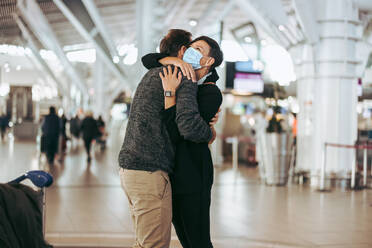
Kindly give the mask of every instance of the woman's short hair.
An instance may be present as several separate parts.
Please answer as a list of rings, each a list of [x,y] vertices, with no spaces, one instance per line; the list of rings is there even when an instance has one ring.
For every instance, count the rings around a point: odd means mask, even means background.
[[[178,55],[178,51],[180,50],[182,46],[188,46],[191,40],[192,35],[190,32],[180,29],[170,29],[166,36],[161,40],[160,45],[160,53],[165,53],[169,55],[170,56],[176,56]]]
[[[191,44],[197,41],[199,41],[201,40],[206,42],[210,47],[210,49],[209,56],[214,58],[215,60],[214,64],[211,66],[210,71],[219,66],[223,61],[223,53],[218,43],[213,39],[207,36],[200,36],[192,41]]]

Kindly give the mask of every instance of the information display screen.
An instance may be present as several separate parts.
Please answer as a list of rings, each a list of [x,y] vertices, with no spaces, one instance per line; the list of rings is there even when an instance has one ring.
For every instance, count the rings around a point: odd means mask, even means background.
[[[246,93],[262,93],[264,90],[264,83],[261,74],[249,73],[242,73],[238,72],[236,73],[235,74],[234,81],[234,85],[233,89],[239,92]]]
[[[261,61],[256,61],[250,60],[248,61],[239,61],[235,62],[235,70],[239,72],[257,73],[261,73],[263,69],[263,65]]]

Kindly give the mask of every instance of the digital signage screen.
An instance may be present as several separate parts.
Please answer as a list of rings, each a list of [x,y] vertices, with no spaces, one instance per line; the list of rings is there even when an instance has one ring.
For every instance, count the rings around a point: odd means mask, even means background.
[[[248,93],[263,93],[264,89],[264,83],[261,74],[249,73],[242,73],[239,72],[235,73],[234,81],[234,85],[233,89],[237,91],[237,92]]]

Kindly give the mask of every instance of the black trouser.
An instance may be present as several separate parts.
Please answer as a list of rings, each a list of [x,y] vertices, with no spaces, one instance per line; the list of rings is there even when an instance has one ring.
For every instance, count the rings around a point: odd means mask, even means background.
[[[58,149],[58,145],[59,137],[57,136],[55,137],[46,137],[46,156],[49,164],[51,164],[54,162],[55,154],[57,153]]]
[[[173,215],[172,221],[179,239],[183,247],[184,248],[213,248],[210,237],[210,214],[211,192],[203,192],[192,194],[179,194],[173,195],[172,201]]]
[[[86,151],[89,158],[90,158],[90,153],[91,145],[93,138],[91,137],[86,137],[84,138],[83,138]]]

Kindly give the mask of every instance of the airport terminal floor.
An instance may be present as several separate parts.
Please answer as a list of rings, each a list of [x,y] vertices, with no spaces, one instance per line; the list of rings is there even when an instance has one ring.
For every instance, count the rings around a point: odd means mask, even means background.
[[[335,189],[330,193],[320,193],[309,187],[294,184],[286,187],[278,187],[266,186],[259,181],[257,169],[241,165],[237,172],[232,171],[230,162],[216,169],[212,196],[211,219],[212,240],[215,248],[268,248],[296,247],[339,248],[372,248],[372,190],[354,191],[343,191]],[[108,142],[109,148],[102,153],[96,148],[94,159],[89,166],[82,146],[76,150],[68,150],[63,162],[58,162],[52,167],[48,166],[43,156],[39,156],[36,143],[32,142],[10,139],[0,144],[0,181],[5,182],[29,170],[36,169],[45,169],[54,176],[55,181],[52,187],[47,189],[46,198],[46,239],[57,247],[128,247],[132,245],[134,235],[126,197],[121,187],[118,172],[117,156],[122,142],[124,127],[113,129]],[[181,247],[173,230],[171,247]]]

